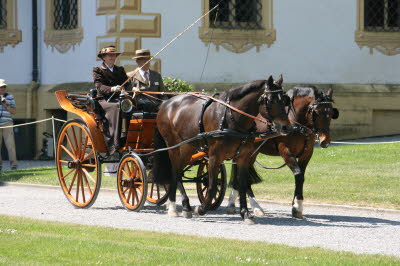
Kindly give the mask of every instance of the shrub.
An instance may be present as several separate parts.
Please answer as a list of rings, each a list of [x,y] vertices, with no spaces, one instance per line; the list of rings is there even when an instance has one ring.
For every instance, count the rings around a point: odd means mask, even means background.
[[[163,81],[165,87],[165,91],[168,92],[192,92],[194,91],[194,87],[189,83],[183,80],[176,78],[165,77],[164,76]]]

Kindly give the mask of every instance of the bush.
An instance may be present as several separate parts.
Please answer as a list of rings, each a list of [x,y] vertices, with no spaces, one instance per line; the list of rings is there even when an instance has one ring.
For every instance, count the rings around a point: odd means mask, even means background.
[[[164,76],[163,81],[165,87],[165,91],[168,92],[192,92],[194,91],[194,87],[189,83],[183,80],[176,78],[165,77]]]

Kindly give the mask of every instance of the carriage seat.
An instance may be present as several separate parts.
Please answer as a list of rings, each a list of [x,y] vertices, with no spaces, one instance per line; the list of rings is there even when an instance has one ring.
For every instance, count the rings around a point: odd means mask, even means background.
[[[135,112],[133,113],[131,118],[132,120],[139,119],[156,119],[157,115],[157,113],[153,112],[147,112],[141,111],[139,112]]]

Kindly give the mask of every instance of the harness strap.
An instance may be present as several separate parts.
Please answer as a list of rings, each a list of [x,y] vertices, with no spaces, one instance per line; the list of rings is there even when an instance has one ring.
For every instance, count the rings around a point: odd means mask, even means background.
[[[201,112],[199,118],[199,132],[202,133],[205,131],[204,128],[203,119],[206,108],[210,106],[213,101],[212,99],[208,99],[207,101],[203,103]]]

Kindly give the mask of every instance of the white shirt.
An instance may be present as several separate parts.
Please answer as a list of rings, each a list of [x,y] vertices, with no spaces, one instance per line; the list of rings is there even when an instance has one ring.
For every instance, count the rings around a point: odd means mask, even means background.
[[[139,72],[143,79],[146,80],[145,73],[145,71],[143,69],[139,68]],[[150,70],[146,71],[148,72],[148,77],[150,80]]]
[[[105,62],[104,63],[108,69],[112,72],[113,72],[113,70],[114,66],[110,68]]]

